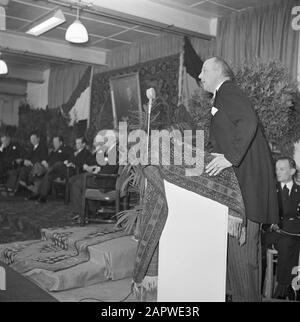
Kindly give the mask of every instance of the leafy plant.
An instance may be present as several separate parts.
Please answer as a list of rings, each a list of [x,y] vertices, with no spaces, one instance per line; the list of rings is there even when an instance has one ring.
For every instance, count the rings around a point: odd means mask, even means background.
[[[120,180],[121,184],[121,192],[128,188],[130,193],[136,193],[139,197],[139,201],[132,209],[124,210],[116,214],[117,219],[116,226],[124,228],[125,231],[129,233],[134,233],[135,236],[138,237],[140,232],[140,224],[139,226],[141,216],[143,199],[146,185],[144,176],[142,172],[142,165],[129,165],[125,166],[122,172]]]
[[[269,141],[279,144],[279,142],[285,139],[293,131],[295,116],[295,105],[297,90],[296,82],[291,81],[287,68],[280,62],[275,60],[265,63],[257,59],[252,62],[243,64],[235,73],[237,83],[247,94],[252,103],[264,130],[266,136]]]

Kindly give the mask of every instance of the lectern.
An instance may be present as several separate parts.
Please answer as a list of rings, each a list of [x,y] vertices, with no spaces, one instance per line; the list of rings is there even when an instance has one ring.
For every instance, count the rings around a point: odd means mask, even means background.
[[[228,207],[214,201],[170,183],[165,180],[165,190],[169,209],[168,218],[160,239],[159,246],[159,258],[158,277],[157,298],[158,302],[174,302],[178,301],[183,302],[224,302],[226,289],[226,269],[227,247]]]

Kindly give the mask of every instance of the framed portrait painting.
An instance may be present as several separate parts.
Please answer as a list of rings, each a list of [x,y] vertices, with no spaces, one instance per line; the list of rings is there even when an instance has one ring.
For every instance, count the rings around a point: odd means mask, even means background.
[[[141,115],[142,109],[140,90],[139,77],[138,73],[132,73],[110,78],[110,85],[114,126],[116,128],[119,122],[128,122],[131,115],[137,114],[137,116]]]

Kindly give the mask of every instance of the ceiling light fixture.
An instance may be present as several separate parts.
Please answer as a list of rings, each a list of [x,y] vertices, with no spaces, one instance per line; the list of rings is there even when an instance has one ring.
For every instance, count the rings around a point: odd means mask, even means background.
[[[8,73],[8,68],[6,63],[3,59],[2,61],[1,55],[2,55],[0,52],[0,75],[3,75]]]
[[[47,15],[45,19],[45,17],[36,25],[27,31],[25,32],[27,33],[36,36],[38,36],[48,31],[65,22],[66,20],[64,15],[61,9],[59,9],[53,13],[50,14],[52,15]]]
[[[66,40],[73,43],[85,43],[88,41],[89,37],[87,30],[84,25],[83,25],[79,19],[79,8],[77,8],[77,17],[75,21],[69,26],[66,32],[65,37]]]

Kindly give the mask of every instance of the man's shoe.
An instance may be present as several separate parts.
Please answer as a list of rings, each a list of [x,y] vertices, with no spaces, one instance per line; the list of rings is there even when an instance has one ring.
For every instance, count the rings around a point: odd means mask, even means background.
[[[38,193],[37,192],[37,189],[35,185],[30,185],[26,187],[28,188],[27,189],[33,193],[34,194]]]
[[[24,199],[28,200],[36,200],[40,197],[38,196],[40,195],[34,194],[33,194],[28,197]]]
[[[8,197],[9,196],[7,191],[5,190],[6,191],[1,191],[1,196],[6,197]]]
[[[1,196],[7,197],[11,197],[15,196],[15,192],[10,190],[5,190],[7,191],[1,191]]]
[[[71,219],[75,221],[79,221],[78,220],[80,217],[78,214],[74,216],[71,218]]]
[[[20,179],[19,184],[22,186],[27,187],[27,185],[25,181],[21,180]]]
[[[40,197],[38,200],[39,203],[46,203],[47,201],[48,200],[44,197]]]

